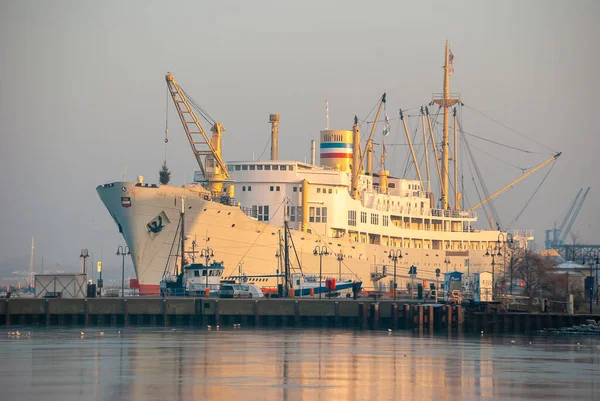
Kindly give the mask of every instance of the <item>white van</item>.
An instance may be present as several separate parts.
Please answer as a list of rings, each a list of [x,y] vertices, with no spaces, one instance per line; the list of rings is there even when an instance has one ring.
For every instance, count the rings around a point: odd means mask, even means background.
[[[218,295],[222,298],[260,298],[264,297],[262,290],[257,286],[253,284],[222,284]]]

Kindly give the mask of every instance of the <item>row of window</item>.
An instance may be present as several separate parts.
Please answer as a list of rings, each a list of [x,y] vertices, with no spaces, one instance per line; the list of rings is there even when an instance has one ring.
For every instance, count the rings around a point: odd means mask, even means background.
[[[257,218],[258,221],[269,221],[269,206],[267,205],[253,205],[252,208],[252,216]]]
[[[327,223],[327,207],[309,207],[309,222],[320,223]]]
[[[356,226],[356,211],[348,211],[348,226]],[[379,214],[371,213],[371,225],[379,225]],[[367,212],[360,212],[360,222],[366,225],[367,221]],[[383,226],[389,226],[389,216],[385,215],[383,217]]]
[[[208,275],[211,276],[221,276],[223,271],[221,270],[214,270],[210,269],[209,271],[208,269]],[[194,277],[200,277],[200,270],[194,270]],[[202,277],[207,276],[207,270],[202,270]]]
[[[282,171],[294,171],[294,166],[290,165],[233,165],[232,168],[236,171],[246,171],[248,170],[252,171],[256,170],[260,171],[264,170],[269,171],[269,170]]]
[[[316,192],[319,193],[327,194],[326,193],[332,194],[332,190],[330,187],[329,189],[325,188],[317,188]]]

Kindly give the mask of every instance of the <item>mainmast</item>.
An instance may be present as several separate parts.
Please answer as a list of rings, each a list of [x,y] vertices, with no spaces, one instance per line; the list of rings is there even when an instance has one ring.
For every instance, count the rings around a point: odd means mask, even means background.
[[[453,56],[451,54],[448,41],[446,41],[445,52],[444,75],[443,95],[439,97],[434,96],[433,102],[443,107],[444,111],[443,133],[442,148],[442,180],[441,184],[442,206],[443,209],[449,209],[450,206],[448,201],[449,195],[449,116],[450,108],[455,104],[461,100],[457,98],[453,99],[451,96],[449,86],[449,78],[452,73],[452,60]],[[458,205],[455,206],[458,210]]]

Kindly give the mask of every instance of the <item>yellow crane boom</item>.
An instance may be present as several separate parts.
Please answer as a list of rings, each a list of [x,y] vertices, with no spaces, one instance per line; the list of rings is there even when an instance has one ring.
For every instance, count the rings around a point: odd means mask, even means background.
[[[563,152],[559,152],[537,166],[528,172],[512,182],[501,189],[495,193],[468,210],[470,212],[482,205],[486,203],[502,193],[506,190],[512,187],[532,174],[558,158]]]
[[[222,188],[222,184],[223,180],[227,180],[229,176],[226,165],[222,160],[221,145],[221,135],[225,128],[220,124],[215,122],[212,128],[212,138],[209,137],[202,126],[187,96],[171,74],[169,73],[165,77],[169,91],[198,164],[203,175],[210,183],[210,188],[214,195],[218,195]],[[204,162],[201,156],[205,156]]]

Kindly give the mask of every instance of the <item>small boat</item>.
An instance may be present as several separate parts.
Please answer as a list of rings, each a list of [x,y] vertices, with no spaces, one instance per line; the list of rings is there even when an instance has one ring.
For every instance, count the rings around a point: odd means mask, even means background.
[[[210,264],[196,263],[192,263],[185,266],[182,273],[175,275],[166,275],[160,283],[160,292],[161,296],[205,296],[207,288],[210,295],[218,295],[224,270],[223,262],[214,261]]]

